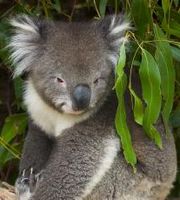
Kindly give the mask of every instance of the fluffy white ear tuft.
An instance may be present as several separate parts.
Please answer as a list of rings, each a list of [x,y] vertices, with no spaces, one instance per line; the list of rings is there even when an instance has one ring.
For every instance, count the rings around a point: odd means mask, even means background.
[[[14,34],[11,38],[10,42],[8,46],[11,52],[10,58],[13,64],[16,67],[14,73],[14,77],[20,76],[23,72],[27,72],[31,69],[30,68],[33,63],[37,58],[39,54],[40,43],[42,34],[42,29],[44,25],[44,23],[37,19],[34,19],[25,15],[21,15],[11,20],[10,23],[14,28]]]
[[[110,33],[111,35],[115,35],[119,36],[117,35],[122,35],[122,33],[123,33],[127,30],[129,29],[130,25],[128,21],[126,20],[119,19],[118,17],[114,16],[113,16],[110,27]]]
[[[117,62],[119,55],[119,49],[121,44],[125,42],[127,42],[127,38],[125,36],[126,31],[130,29],[130,24],[128,20],[122,15],[111,15],[113,16],[108,16],[104,18],[101,22],[101,29],[103,32],[104,40],[105,38],[107,45],[108,43],[108,49],[107,56],[114,66],[118,63]]]

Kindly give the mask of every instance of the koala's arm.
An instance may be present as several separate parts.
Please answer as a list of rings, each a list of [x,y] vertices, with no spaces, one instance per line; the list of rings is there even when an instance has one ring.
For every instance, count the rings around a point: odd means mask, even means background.
[[[138,164],[138,168],[143,171],[146,175],[154,180],[165,182],[170,182],[174,181],[176,174],[177,167],[176,152],[174,140],[172,132],[170,135],[166,135],[164,127],[162,122],[160,121],[159,121],[156,127],[157,128],[161,135],[163,148],[162,149],[158,148],[154,141],[150,140],[146,135],[142,129],[142,127],[137,126],[139,125],[134,125],[131,132],[132,132],[132,136],[133,144],[135,151],[137,155]]]
[[[23,149],[22,157],[20,162],[19,173],[22,174],[23,170],[30,170],[30,168],[33,168],[34,173],[39,173],[44,167],[47,161],[51,151],[53,141],[52,143],[52,141],[42,130],[31,121],[30,120],[28,127],[28,132],[25,141]]]
[[[19,171],[19,175],[15,183],[15,188],[18,200],[29,200],[29,199],[33,192],[36,187],[37,184],[41,178],[42,171],[45,167],[47,161],[49,157],[52,147],[52,143],[51,139],[48,138],[43,131],[41,131],[39,127],[38,127],[30,121],[29,124],[28,128],[28,132],[24,144],[22,157],[20,163]]]
[[[85,135],[82,134],[78,135],[78,131],[74,131],[73,137],[67,130],[64,136],[60,136],[53,148],[51,155],[46,168],[44,171],[42,181],[40,181],[36,190],[32,197],[32,200],[46,200],[44,199],[53,200],[78,200],[84,199],[87,195],[91,193],[92,189],[96,186],[98,180],[98,175],[96,176],[97,171],[103,152],[104,146],[102,141],[95,140],[90,136],[93,134]],[[97,176],[94,178],[92,177]]]

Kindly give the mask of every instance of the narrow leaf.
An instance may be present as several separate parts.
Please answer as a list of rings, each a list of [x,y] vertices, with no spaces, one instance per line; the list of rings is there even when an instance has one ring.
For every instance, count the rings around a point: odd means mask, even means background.
[[[126,59],[126,55],[125,44],[123,43],[120,48],[120,54],[118,62],[116,68],[116,74],[117,74],[120,79],[124,73],[124,70],[123,70],[125,66]]]
[[[157,120],[159,116],[161,108],[161,93],[160,86],[161,82],[160,73],[157,65],[153,57],[149,52],[144,49],[143,48],[142,55],[142,59],[139,71],[141,81],[143,96],[143,98],[146,104],[145,113],[144,111],[143,125],[144,129],[150,138],[154,139],[155,143],[160,147],[162,147],[162,143],[159,139],[159,134],[157,131],[153,131],[156,129],[153,126]]]
[[[52,7],[59,13],[60,13],[62,9],[60,0],[55,0],[54,3],[53,5],[52,3]]]
[[[148,4],[149,6],[149,1],[147,0],[133,0],[132,2],[132,6],[131,10],[132,16],[135,22],[136,26],[138,32],[140,37],[143,38],[144,38],[145,34],[147,30],[148,26],[152,24],[151,19],[150,10]]]
[[[104,17],[105,15],[106,8],[108,0],[100,0],[99,5],[99,11],[101,16]]]
[[[176,108],[176,110],[174,110],[170,117],[170,122],[173,127],[173,128],[177,128],[180,127],[180,104],[179,107]]]
[[[135,153],[132,145],[130,132],[129,131],[126,120],[126,113],[124,99],[124,93],[126,88],[127,82],[127,78],[125,74],[123,74],[122,78],[118,82],[116,86],[116,92],[118,99],[118,106],[115,120],[115,124],[117,132],[121,140],[122,147],[124,151],[124,155],[127,162],[130,163],[134,168],[137,161]]]
[[[156,43],[157,47],[155,55],[161,75],[162,82],[161,87],[163,99],[163,103],[162,114],[164,122],[166,127],[166,131],[168,131],[168,123],[171,110],[172,110],[174,93],[175,77],[175,71],[173,63],[171,48],[168,42],[166,37],[163,33],[161,29],[156,25],[154,25],[154,27],[155,37],[157,41]]]
[[[171,20],[168,26],[167,23],[164,22],[162,25],[163,28],[168,34],[173,35],[179,38],[180,36],[180,25],[177,21],[173,20]]]
[[[132,146],[131,137],[127,124],[126,119],[126,113],[124,99],[124,93],[126,88],[127,82],[127,78],[124,72],[124,69],[126,61],[125,45],[123,43],[120,48],[120,54],[118,63],[116,67],[116,74],[117,80],[115,85],[116,93],[118,100],[118,106],[115,119],[115,124],[117,132],[117,133],[121,139],[122,148],[123,148],[126,161],[132,165],[135,171],[135,165],[137,161],[135,153]]]
[[[174,2],[177,8],[179,5],[179,0],[174,0]]]
[[[162,5],[164,13],[165,16],[168,10],[169,10],[170,4],[170,0],[162,0]]]
[[[144,111],[143,104],[141,100],[137,95],[134,90],[130,87],[129,88],[130,92],[133,97],[134,101],[133,109],[134,117],[134,118],[137,124],[138,123],[139,125],[143,125],[143,121]]]
[[[171,52],[173,57],[176,61],[180,62],[180,48],[174,47],[176,46],[171,46]]]
[[[7,143],[9,143],[12,139],[16,137],[17,134],[22,134],[24,132],[27,125],[27,115],[23,113],[21,114],[17,114],[9,116],[6,119],[4,125],[1,132],[1,136],[3,140]]]

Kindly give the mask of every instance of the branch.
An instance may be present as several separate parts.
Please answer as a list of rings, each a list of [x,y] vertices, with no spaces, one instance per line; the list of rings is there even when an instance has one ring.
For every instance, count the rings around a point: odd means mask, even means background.
[[[0,200],[17,200],[15,193],[15,191],[14,187],[4,182],[0,183]]]

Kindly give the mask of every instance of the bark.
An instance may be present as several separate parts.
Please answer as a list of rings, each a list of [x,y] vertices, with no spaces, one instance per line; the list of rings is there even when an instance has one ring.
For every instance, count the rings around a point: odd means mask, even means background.
[[[0,182],[0,200],[17,200],[15,193],[15,191],[14,187],[6,183],[2,182],[1,184]]]
[[[14,187],[4,182],[0,183],[0,200],[17,200],[15,193],[15,191]],[[167,199],[170,200],[180,200],[179,198],[174,198],[172,199]]]

